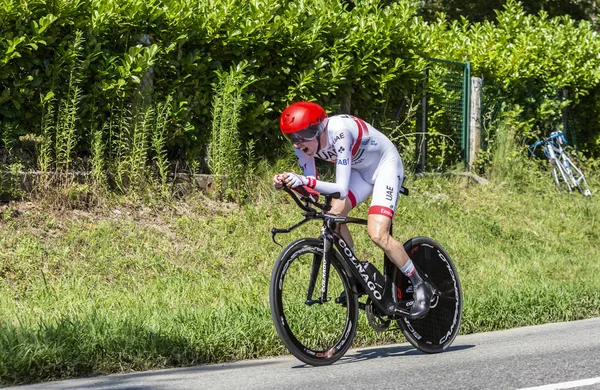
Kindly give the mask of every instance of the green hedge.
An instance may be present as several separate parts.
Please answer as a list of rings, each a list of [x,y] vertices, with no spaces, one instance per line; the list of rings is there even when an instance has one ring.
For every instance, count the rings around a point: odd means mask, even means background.
[[[157,101],[172,94],[177,108],[171,131],[171,153],[198,154],[209,138],[212,90],[220,71],[245,62],[248,80],[255,80],[246,88],[246,106],[241,131],[247,139],[260,137],[267,140],[258,152],[271,154],[276,137],[276,115],[289,102],[299,99],[317,99],[333,112],[349,102],[363,116],[375,116],[384,103],[397,102],[412,91],[425,62],[413,60],[415,48],[413,33],[419,25],[413,18],[414,8],[408,1],[381,8],[378,1],[366,1],[349,13],[337,0],[273,1],[126,0],[106,2],[98,0],[54,1],[10,2],[3,8],[1,46],[4,50],[0,81],[6,88],[2,95],[0,110],[3,122],[9,121],[22,134],[38,128],[42,112],[39,97],[53,90],[56,96],[64,95],[69,73],[64,70],[76,30],[83,31],[80,73],[83,95],[80,113],[83,136],[92,123],[105,123],[114,107],[129,103],[151,66],[154,95]],[[151,41],[142,43],[142,34],[149,34]]]
[[[406,97],[416,93],[429,57],[472,62],[474,75],[481,74],[496,100],[525,106],[525,114],[542,124],[549,123],[565,104],[574,106],[600,83],[600,40],[587,22],[576,23],[567,17],[550,19],[543,14],[535,16],[526,15],[519,4],[510,0],[505,10],[498,14],[498,23],[449,22],[440,17],[436,23],[427,23],[417,16],[415,2],[404,0],[394,2],[375,0],[356,1],[351,11],[343,1],[233,0],[35,0],[29,1],[3,0],[0,9],[0,125],[5,143],[23,134],[42,135],[43,100],[57,104],[73,95],[68,88],[74,78],[79,89],[77,101],[77,151],[83,155],[90,147],[93,129],[110,127],[116,112],[136,111],[136,95],[152,89],[152,105],[170,99],[172,109],[168,123],[167,142],[169,159],[197,160],[205,156],[212,121],[211,104],[220,73],[239,66],[245,75],[243,119],[240,123],[242,143],[255,139],[265,140],[254,145],[257,156],[275,157],[285,144],[277,132],[277,115],[288,103],[300,99],[317,99],[331,112],[351,111],[379,124],[395,116]],[[555,90],[567,87],[572,91],[572,102],[560,102]],[[73,45],[78,31],[83,36],[79,46]],[[584,137],[592,146],[596,137]],[[587,98],[588,105],[597,100]]]
[[[497,12],[497,22],[472,23],[465,19],[458,21],[450,21],[440,18],[436,23],[428,25],[422,39],[427,55],[457,61],[471,61],[473,77],[483,75],[487,100],[499,105],[503,103],[511,106],[518,105],[523,109],[522,121],[531,121],[534,128],[547,135],[551,128],[560,124],[566,107],[570,108],[570,129],[573,140],[577,139],[584,150],[599,155],[598,142],[600,130],[597,100],[598,86],[600,82],[600,38],[589,21],[575,21],[567,16],[551,18],[544,12],[529,16],[518,1],[509,0],[502,12]],[[581,121],[582,116],[588,120]]]

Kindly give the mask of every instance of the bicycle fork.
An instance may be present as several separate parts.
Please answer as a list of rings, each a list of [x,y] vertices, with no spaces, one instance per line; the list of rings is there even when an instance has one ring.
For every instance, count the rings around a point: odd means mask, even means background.
[[[313,254],[313,259],[306,300],[306,304],[309,306],[316,304],[322,304],[328,301],[327,293],[331,264],[330,260],[332,243],[331,238],[325,237],[324,242],[324,251],[322,257],[317,254]],[[321,296],[317,299],[313,299],[313,295],[316,285],[319,268],[322,268],[321,287]]]

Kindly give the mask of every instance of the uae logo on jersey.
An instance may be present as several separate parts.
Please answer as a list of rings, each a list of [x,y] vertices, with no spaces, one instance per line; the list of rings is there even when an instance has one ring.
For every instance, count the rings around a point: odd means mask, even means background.
[[[333,150],[328,150],[324,151],[318,152],[316,156],[321,159],[324,160],[329,161],[333,161],[337,159],[337,155],[335,151]]]

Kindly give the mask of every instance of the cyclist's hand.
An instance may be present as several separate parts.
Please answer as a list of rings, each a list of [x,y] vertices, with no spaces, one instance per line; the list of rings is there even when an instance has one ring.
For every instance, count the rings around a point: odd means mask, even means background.
[[[285,174],[276,174],[273,178],[273,182],[274,188],[277,190],[282,190],[285,184],[284,183]]]
[[[281,175],[285,177],[284,182],[284,183],[287,187],[292,188],[308,185],[308,180],[305,176],[296,174],[294,173],[290,173],[288,172]]]

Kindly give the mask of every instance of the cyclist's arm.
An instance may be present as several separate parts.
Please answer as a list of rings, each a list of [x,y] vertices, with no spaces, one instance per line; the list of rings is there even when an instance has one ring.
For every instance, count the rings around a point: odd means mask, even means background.
[[[344,199],[348,193],[351,170],[352,144],[353,140],[350,130],[345,129],[331,135],[334,140],[333,145],[337,153],[336,170],[336,179],[335,183],[322,181],[315,177],[308,177],[308,187],[313,188],[320,193],[329,194],[339,192],[341,199]]]
[[[299,164],[302,170],[304,176],[313,178],[318,179],[318,175],[317,171],[314,157],[310,157],[303,152],[303,151],[299,149],[295,149],[295,153]]]
[[[318,174],[314,157],[310,157],[303,152],[299,149],[295,149],[295,153],[299,164],[305,177],[315,180],[318,179]],[[312,188],[308,186],[302,186],[305,190],[311,194],[316,195],[318,200],[319,191]]]

